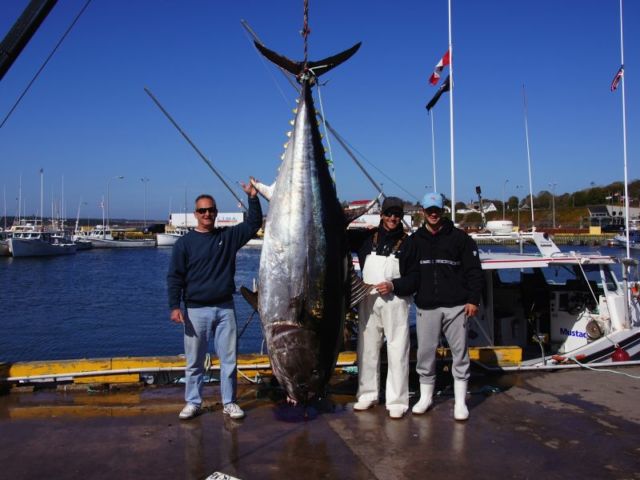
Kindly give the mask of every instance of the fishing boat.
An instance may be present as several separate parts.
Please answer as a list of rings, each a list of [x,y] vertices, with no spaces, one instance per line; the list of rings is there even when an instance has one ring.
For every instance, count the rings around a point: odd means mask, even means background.
[[[54,228],[46,228],[36,221],[32,223],[26,221],[22,221],[11,227],[11,236],[7,239],[8,247],[11,256],[16,257],[50,256],[63,255],[67,255],[76,253],[76,246],[70,238],[66,235],[62,229]]]
[[[155,239],[130,239],[125,237],[124,232],[114,231],[108,226],[101,225],[97,225],[89,230],[82,229],[76,232],[72,237],[73,242],[84,242],[89,241],[93,248],[128,248],[155,247],[156,243]]]
[[[528,232],[517,237],[523,241],[520,253],[495,253],[479,251],[485,278],[485,290],[480,311],[477,316],[470,319],[468,332],[472,358],[478,364],[487,368],[507,371],[557,368],[568,363],[593,364],[606,363],[635,356],[640,353],[640,308],[637,283],[629,284],[628,279],[618,280],[613,270],[621,266],[624,273],[629,265],[612,256],[574,252],[561,252],[548,235],[541,232]],[[530,253],[523,251],[530,244],[537,251]]]
[[[174,230],[166,231],[163,233],[158,233],[156,236],[156,243],[158,247],[172,246],[176,243],[178,239],[186,234],[190,229],[180,226],[173,229]]]

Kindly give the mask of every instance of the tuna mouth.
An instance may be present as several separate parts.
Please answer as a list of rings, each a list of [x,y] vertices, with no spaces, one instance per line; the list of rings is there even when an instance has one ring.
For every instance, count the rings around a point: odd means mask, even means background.
[[[319,368],[318,340],[315,333],[310,330],[294,325],[281,323],[274,325],[270,328],[268,347],[274,374],[280,383],[286,390],[290,398],[300,403],[305,404],[316,395],[321,394],[324,376]]]

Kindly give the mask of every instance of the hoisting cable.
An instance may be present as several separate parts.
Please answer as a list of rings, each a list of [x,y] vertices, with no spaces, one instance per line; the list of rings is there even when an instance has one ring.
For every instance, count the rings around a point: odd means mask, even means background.
[[[79,19],[86,9],[92,0],[88,0],[81,9],[55,46],[31,80],[13,105],[0,124],[0,128],[3,127],[16,108],[45,67]]]

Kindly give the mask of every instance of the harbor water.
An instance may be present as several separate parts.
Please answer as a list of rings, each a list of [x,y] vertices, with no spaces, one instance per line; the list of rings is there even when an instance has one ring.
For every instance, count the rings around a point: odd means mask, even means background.
[[[75,255],[44,258],[22,258],[0,257],[0,302],[3,314],[0,320],[0,361],[8,362],[126,356],[150,356],[177,355],[183,353],[182,326],[170,322],[167,304],[166,275],[171,253],[171,248],[97,249],[79,252]],[[239,293],[234,296],[238,325],[240,353],[260,352],[262,347],[262,333],[258,315],[252,315],[252,310]],[[260,249],[242,248],[238,254],[235,280],[237,288],[243,285],[250,288],[258,275]],[[562,247],[563,250],[599,251],[604,254],[624,256],[624,249],[601,247]],[[516,252],[518,247],[480,246],[481,250],[492,251],[508,250]]]

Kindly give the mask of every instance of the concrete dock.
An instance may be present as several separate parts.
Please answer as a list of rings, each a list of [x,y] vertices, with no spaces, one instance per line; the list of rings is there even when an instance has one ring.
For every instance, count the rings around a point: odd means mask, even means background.
[[[640,479],[640,380],[620,373],[640,377],[640,367],[616,368],[617,374],[604,371],[569,370],[553,372],[495,376],[474,373],[468,399],[471,415],[468,423],[455,422],[452,417],[453,398],[449,386],[439,384],[434,408],[422,416],[407,414],[402,420],[389,420],[383,405],[364,412],[353,412],[356,377],[339,375],[332,383],[331,403],[309,409],[305,419],[302,409],[284,406],[272,389],[248,384],[239,387],[239,402],[248,414],[244,420],[234,421],[222,415],[217,386],[206,386],[207,412],[191,421],[178,421],[177,414],[183,405],[181,385],[100,391],[83,388],[30,391],[17,389],[0,396],[0,450],[3,479],[147,478],[162,479],[203,479],[217,471],[240,479],[422,479],[459,478],[566,479],[570,478],[609,479]]]

